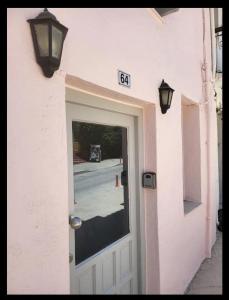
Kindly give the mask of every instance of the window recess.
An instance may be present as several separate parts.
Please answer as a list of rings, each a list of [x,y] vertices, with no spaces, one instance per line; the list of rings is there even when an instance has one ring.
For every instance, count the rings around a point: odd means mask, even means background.
[[[201,167],[200,154],[200,135],[199,112],[199,105],[188,100],[184,100],[186,101],[182,101],[182,127],[183,161],[183,194],[184,214],[188,213],[201,204],[201,172],[200,165]]]

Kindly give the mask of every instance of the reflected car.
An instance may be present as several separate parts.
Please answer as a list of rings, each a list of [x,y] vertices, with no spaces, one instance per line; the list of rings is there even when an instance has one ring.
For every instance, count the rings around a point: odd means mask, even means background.
[[[100,162],[102,158],[101,151],[101,145],[90,145],[90,152],[89,161],[94,162]]]

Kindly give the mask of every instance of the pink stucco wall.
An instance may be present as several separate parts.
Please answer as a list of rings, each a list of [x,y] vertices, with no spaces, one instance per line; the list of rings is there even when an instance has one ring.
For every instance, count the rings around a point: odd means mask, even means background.
[[[66,221],[68,213],[67,196],[67,168],[66,145],[65,112],[65,98],[64,78],[59,73],[51,81],[42,76],[38,67],[34,62],[34,54],[31,45],[31,37],[26,19],[38,10],[30,9],[8,9],[8,39],[7,43],[8,67],[7,71],[8,81],[7,94],[8,98],[7,105],[7,196],[7,249],[8,253],[7,260],[8,273],[7,277],[8,293],[61,293],[68,292],[69,279],[68,272],[68,243],[62,242],[68,238],[68,225]]]
[[[215,242],[215,214],[214,209],[218,195],[217,166],[216,121],[213,107],[211,115],[211,166],[207,170],[206,151],[206,112],[204,106],[200,105],[201,185],[201,205],[188,214],[184,216],[183,203],[183,174],[182,151],[181,102],[183,95],[196,103],[204,101],[201,73],[201,66],[203,62],[203,29],[202,8],[181,9],[176,13],[166,16],[163,25],[144,8],[120,9],[104,8],[53,8],[49,10],[69,29],[65,42],[60,70],[55,73],[52,79],[45,78],[35,60],[30,30],[27,19],[35,17],[43,9],[35,8],[10,8],[8,12],[8,111],[7,115],[8,129],[7,151],[8,207],[8,293],[69,293],[68,232],[68,189],[65,106],[65,75],[69,74],[117,92],[149,102],[150,109],[144,111],[145,169],[153,168],[157,173],[157,191],[144,193],[146,208],[146,246],[147,254],[146,293],[183,293],[188,284],[209,251],[209,245],[206,241],[207,228],[209,219],[210,246]],[[175,89],[171,107],[166,115],[161,114],[158,98],[158,88],[163,78]],[[117,85],[117,68],[131,74],[132,84],[130,90]],[[209,10],[205,9],[206,23],[205,27],[208,70],[210,75],[211,62],[209,20]],[[206,215],[208,198],[211,200],[210,217]],[[212,184],[208,194],[207,177]]]

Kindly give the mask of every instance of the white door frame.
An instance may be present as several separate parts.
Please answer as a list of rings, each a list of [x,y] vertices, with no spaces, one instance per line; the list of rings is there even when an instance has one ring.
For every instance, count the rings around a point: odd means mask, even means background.
[[[137,241],[138,263],[139,280],[138,284],[138,288],[139,294],[146,294],[146,247],[145,240],[146,242],[145,231],[145,209],[143,193],[141,176],[144,169],[144,156],[143,123],[143,108],[105,99],[105,98],[95,95],[88,93],[85,91],[79,90],[72,87],[66,87],[66,102],[73,103],[96,108],[128,115],[133,116],[135,120],[135,141],[136,145],[135,149],[136,157],[136,204]]]

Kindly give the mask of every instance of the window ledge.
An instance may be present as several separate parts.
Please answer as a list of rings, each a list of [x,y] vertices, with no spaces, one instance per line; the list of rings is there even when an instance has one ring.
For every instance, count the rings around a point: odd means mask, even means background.
[[[182,201],[184,202],[184,214],[186,215],[192,211],[192,210],[201,205],[201,203],[187,200]]]

